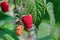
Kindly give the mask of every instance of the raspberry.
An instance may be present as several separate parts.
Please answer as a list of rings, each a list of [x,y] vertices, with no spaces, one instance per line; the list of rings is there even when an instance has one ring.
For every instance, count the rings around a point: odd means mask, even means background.
[[[27,30],[32,28],[32,16],[29,14],[22,16],[22,21],[25,27],[26,30],[27,28]]]
[[[0,5],[3,12],[8,12],[9,10],[9,6],[8,2],[5,1],[0,4],[2,5]]]
[[[17,25],[15,29],[15,32],[17,36],[21,36],[22,34],[22,32],[24,28],[22,25]]]

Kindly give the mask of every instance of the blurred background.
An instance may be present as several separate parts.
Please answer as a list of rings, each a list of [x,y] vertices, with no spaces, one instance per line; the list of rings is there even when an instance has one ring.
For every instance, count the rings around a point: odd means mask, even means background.
[[[33,33],[34,33],[33,37],[30,38],[30,40],[60,40],[60,0],[7,0],[7,2],[9,6],[8,8],[4,9],[5,8],[5,6],[7,7],[5,3],[4,5],[3,4],[1,4],[4,0],[0,0],[0,40],[28,40],[28,39],[26,39],[28,37],[29,32],[26,31],[26,30],[23,30],[22,35],[21,36],[18,36],[15,34],[15,26],[16,26],[16,23],[15,23],[16,17],[15,14],[17,14],[21,16],[20,14],[24,15],[28,13],[28,14],[31,14],[33,18],[33,24],[35,25],[33,27],[36,27],[36,29],[35,30],[33,30]],[[5,12],[3,10],[7,10],[9,8],[9,11]],[[34,36],[34,35],[36,35],[36,36]],[[36,37],[36,39],[34,37]],[[2,9],[3,8],[3,10]],[[32,33],[32,31],[31,32]],[[2,5],[3,5],[3,6]],[[4,5],[5,5],[5,6]],[[35,33],[34,32],[35,32]],[[25,37],[26,37],[26,38]]]

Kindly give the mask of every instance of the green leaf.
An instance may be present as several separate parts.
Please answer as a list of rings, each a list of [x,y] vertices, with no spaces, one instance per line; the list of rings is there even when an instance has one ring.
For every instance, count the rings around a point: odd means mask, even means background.
[[[14,32],[8,29],[3,29],[5,30],[0,30],[0,38],[4,40],[18,40],[18,39]],[[2,35],[1,36],[1,34],[2,34]]]
[[[39,26],[39,29],[37,33],[38,37],[39,38],[43,38],[49,35],[50,35],[50,28],[52,27],[49,23],[49,21],[47,21],[43,20]]]
[[[55,40],[59,40],[60,38],[60,23],[56,23],[55,28],[55,33],[54,31],[53,36]]]
[[[56,40],[54,36],[53,37],[55,30],[55,19],[53,7],[53,3],[52,2],[48,2],[46,6],[47,11],[49,15],[50,23],[51,27],[52,26],[50,30],[51,40]]]
[[[32,14],[33,18],[33,22],[36,26],[37,29],[39,25],[42,19],[41,19],[43,15],[44,11],[44,1],[42,0],[26,0],[26,4],[25,13],[27,13]]]
[[[15,30],[15,25],[12,23],[6,22],[8,23],[4,22],[6,23],[2,25],[1,28],[5,27],[3,28],[5,29],[1,29],[0,32],[0,38],[4,40],[18,40],[17,36],[16,36],[15,32],[14,28]],[[2,34],[2,35],[1,36],[1,34]]]
[[[6,25],[5,24],[10,22],[14,20],[14,18],[1,12],[0,13],[0,28],[2,25]]]
[[[53,25],[55,24],[55,19],[53,7],[53,3],[49,2],[48,2],[46,6],[48,6],[46,8],[49,15],[50,20],[50,24]]]
[[[38,40],[50,40],[51,36],[50,38],[50,35],[47,36],[43,38],[38,38]]]

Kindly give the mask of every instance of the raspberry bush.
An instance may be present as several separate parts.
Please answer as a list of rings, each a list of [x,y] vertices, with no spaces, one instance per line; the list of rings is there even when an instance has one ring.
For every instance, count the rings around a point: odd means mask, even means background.
[[[59,16],[60,12],[60,1],[56,0],[0,0],[0,40],[60,40],[60,30],[59,32],[60,28],[60,14]]]

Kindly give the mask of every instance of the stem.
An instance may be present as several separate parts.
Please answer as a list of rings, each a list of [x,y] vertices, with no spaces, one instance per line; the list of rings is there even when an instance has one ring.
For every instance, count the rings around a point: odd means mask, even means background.
[[[22,8],[23,10],[22,4],[22,0],[21,0],[21,4],[20,7],[21,5],[20,16],[20,20],[22,16]]]
[[[42,0],[44,1],[44,13],[45,15],[45,10],[46,4],[46,0]]]
[[[16,11],[16,0],[14,0],[15,9]]]

